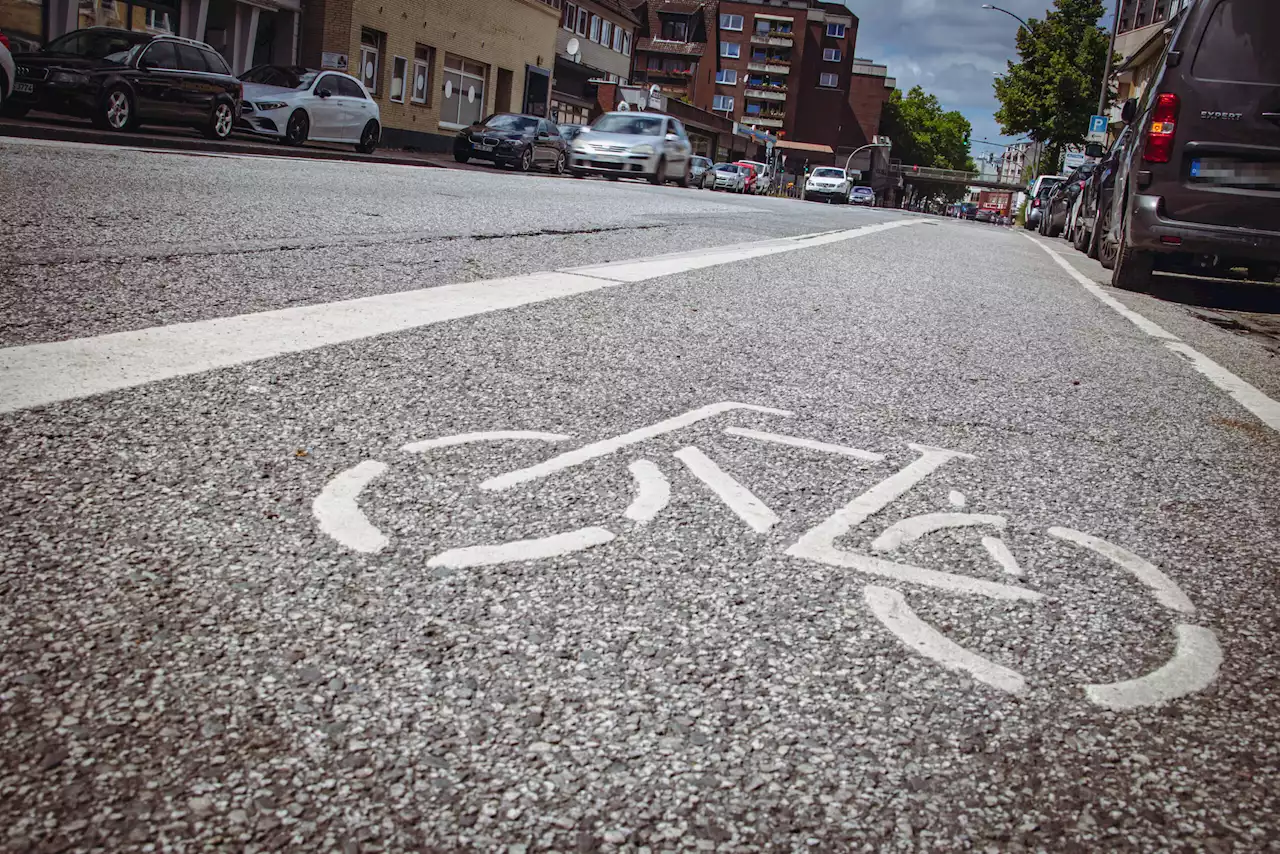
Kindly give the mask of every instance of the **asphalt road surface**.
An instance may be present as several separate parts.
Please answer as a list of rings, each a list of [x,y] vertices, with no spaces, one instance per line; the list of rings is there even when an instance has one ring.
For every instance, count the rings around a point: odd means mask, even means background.
[[[593,180],[0,141],[6,205],[0,220],[0,478],[0,842],[12,851],[610,851],[1275,850],[1280,832],[1278,602],[1280,370],[1264,344],[1203,322],[1178,305],[1097,286],[1083,259],[1009,229],[871,210]]]

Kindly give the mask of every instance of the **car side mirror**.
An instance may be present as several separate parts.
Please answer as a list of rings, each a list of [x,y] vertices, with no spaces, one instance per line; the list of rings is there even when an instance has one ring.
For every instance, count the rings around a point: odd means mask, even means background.
[[[677,134],[671,133],[667,133],[665,137],[666,141],[670,142],[674,142],[678,140]]]
[[[545,141],[550,139],[550,134],[544,131],[537,134],[537,140],[541,141]]]
[[[152,63],[144,59],[139,62],[137,67],[141,71],[149,71],[153,69]]]
[[[1121,111],[1121,121],[1126,124],[1131,124],[1137,116],[1137,100],[1134,98],[1129,98],[1124,104]]]
[[[1099,158],[1105,155],[1105,150],[1102,144],[1096,142],[1087,144],[1085,148],[1085,156],[1091,158]]]
[[[332,93],[327,89],[319,89],[315,91],[317,96],[323,99],[331,97]]]

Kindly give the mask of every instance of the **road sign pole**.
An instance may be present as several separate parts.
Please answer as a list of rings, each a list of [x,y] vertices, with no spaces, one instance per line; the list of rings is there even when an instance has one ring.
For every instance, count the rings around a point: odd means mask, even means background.
[[[1117,37],[1119,16],[1121,11],[1122,0],[1116,0],[1114,17],[1106,59],[1105,68],[1102,80],[1097,112],[1098,115],[1105,115],[1108,104],[1109,83],[1113,62],[1115,42]]]

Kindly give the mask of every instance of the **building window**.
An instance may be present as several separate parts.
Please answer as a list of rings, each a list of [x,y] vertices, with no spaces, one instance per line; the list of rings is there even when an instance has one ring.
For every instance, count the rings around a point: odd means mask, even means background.
[[[720,48],[720,56],[727,58],[740,58],[740,45],[732,42],[722,42]]]
[[[662,58],[658,55],[650,54],[646,56],[646,69],[656,71],[662,69]]]
[[[167,33],[172,31],[170,15],[167,11],[159,10],[152,8],[145,9],[145,25],[148,30]]]
[[[841,23],[827,23],[826,34],[828,37],[843,38],[846,32],[846,25]]]
[[[679,42],[688,42],[689,26],[687,19],[673,19],[664,17],[661,21],[661,37],[663,40]]]
[[[577,26],[576,31],[578,35],[583,36],[587,35],[590,16],[589,11],[579,8],[578,13]]]
[[[361,34],[360,67],[359,72],[360,79],[367,91],[374,95],[379,92],[378,83],[380,76],[380,56],[382,47],[385,43],[385,34],[362,27]]]
[[[632,47],[632,35],[628,32],[623,33],[622,52],[625,55],[631,55]]]
[[[843,56],[839,48],[825,48],[823,51],[823,57],[824,61],[833,62],[839,62]]]
[[[819,84],[821,87],[834,88],[838,86],[838,76],[836,73],[826,72],[820,73]]]
[[[431,66],[432,68],[434,53],[432,48],[418,44],[415,49],[415,55],[411,88],[411,102],[419,104],[429,104]]]
[[[600,44],[607,47],[611,44],[613,35],[613,23],[607,20],[602,20],[601,27],[601,33]]]
[[[742,15],[730,14],[721,14],[719,18],[721,30],[738,31],[742,31],[744,26],[744,19]]]
[[[440,122],[442,126],[460,129],[479,120],[485,112],[485,86],[488,66],[446,53],[444,60],[444,80]]]
[[[713,99],[713,111],[723,111],[732,112],[734,108],[734,97],[723,95],[715,95]]]
[[[577,6],[572,3],[565,3],[562,12],[561,27],[568,31],[573,32],[576,24],[577,16]]]
[[[617,52],[622,52],[623,38],[623,31],[621,25],[615,25],[612,46],[613,50]]]
[[[737,78],[738,74],[737,70],[731,69],[724,69],[717,72],[716,79],[716,84],[735,85],[737,82]]]
[[[408,62],[405,57],[394,56],[389,98],[392,102],[404,103]]]
[[[595,15],[590,15],[590,33],[589,37],[591,41],[599,43],[600,41],[601,25],[601,19]]]

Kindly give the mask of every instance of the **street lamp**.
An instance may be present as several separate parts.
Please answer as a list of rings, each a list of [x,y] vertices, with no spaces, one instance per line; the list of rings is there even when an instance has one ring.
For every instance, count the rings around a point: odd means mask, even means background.
[[[1023,27],[1030,33],[1032,30],[1025,20],[1010,11],[991,4],[983,4],[981,8],[998,11],[1017,19]]]
[[[864,150],[877,147],[890,148],[891,146],[879,143],[872,143],[860,147],[854,150],[847,159],[845,169],[846,176],[850,170],[852,159],[859,153]]]

